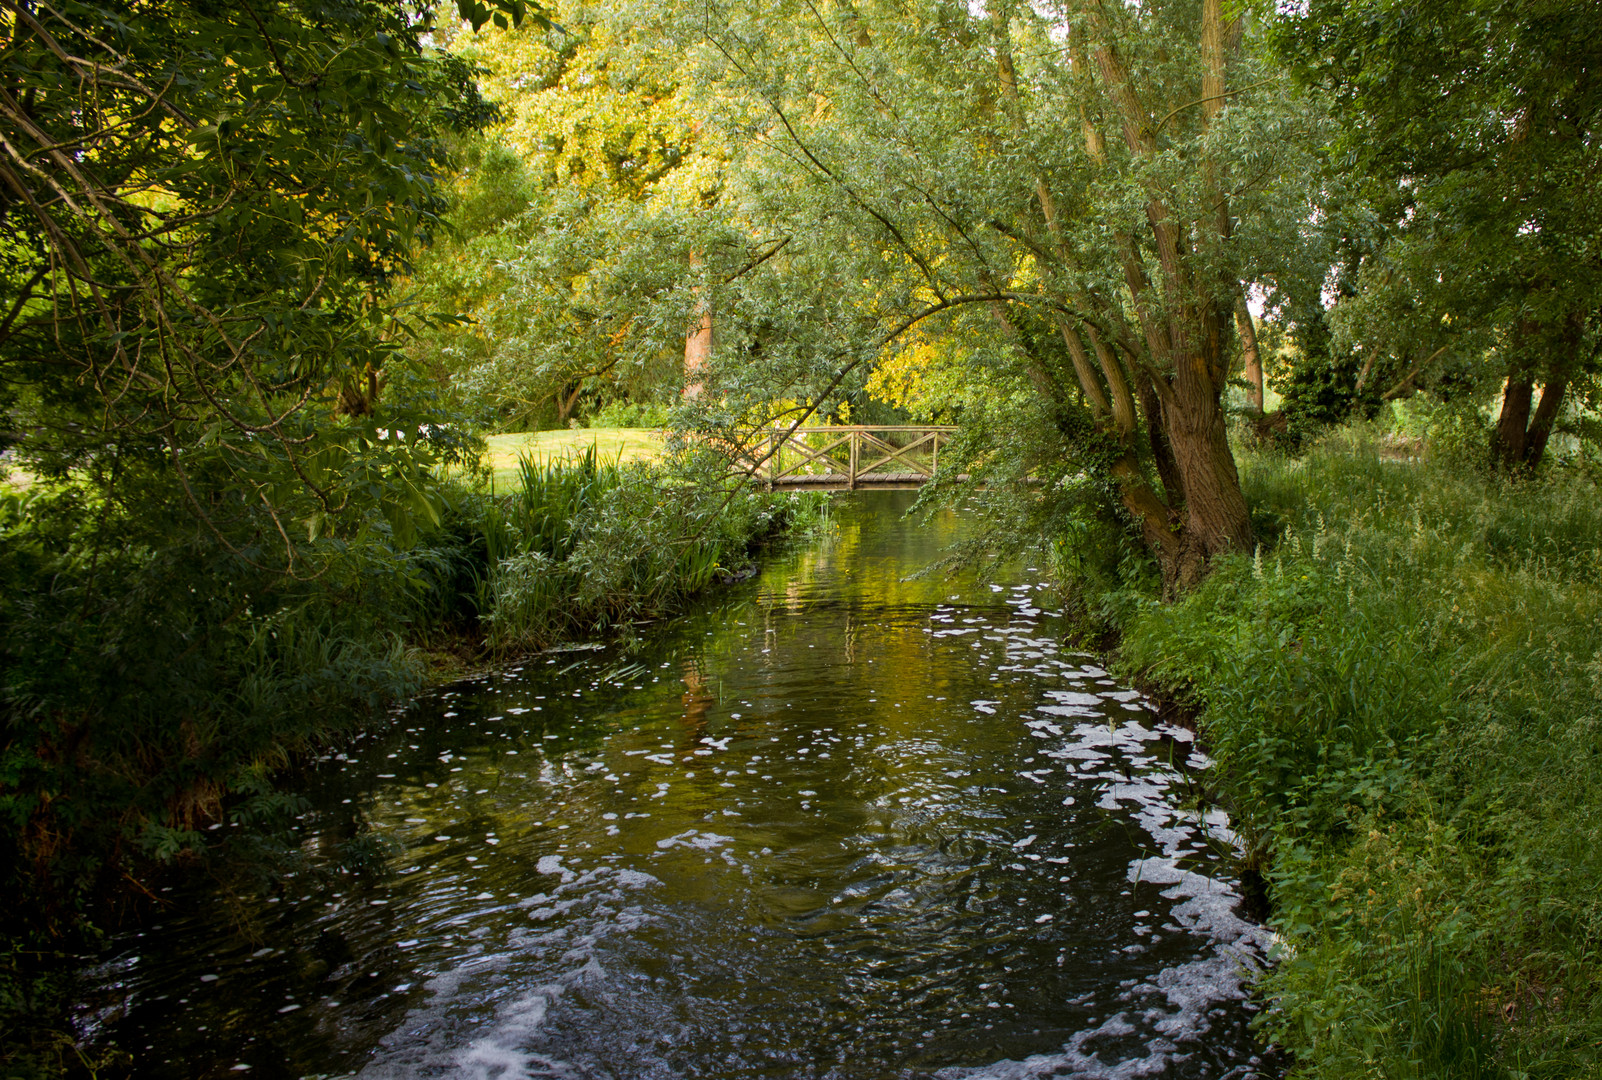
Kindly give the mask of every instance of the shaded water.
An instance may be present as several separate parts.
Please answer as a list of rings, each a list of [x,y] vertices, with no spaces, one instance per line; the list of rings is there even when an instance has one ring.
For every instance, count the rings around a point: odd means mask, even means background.
[[[1270,1069],[1255,1057],[1242,978],[1267,937],[1236,915],[1226,821],[1183,811],[1190,772],[1207,766],[1186,732],[1159,726],[1140,697],[1059,644],[1039,573],[1022,570],[1006,585],[904,577],[936,558],[964,525],[950,512],[925,523],[900,520],[911,494],[878,492],[839,501],[834,536],[773,563],[696,614],[659,628],[634,657],[607,650],[560,653],[423,696],[385,729],[314,769],[300,826],[310,867],[267,898],[220,891],[186,898],[164,924],[128,938],[90,977],[81,1017],[86,1032],[134,1051],[141,1076],[598,1077],[1249,1076]]]

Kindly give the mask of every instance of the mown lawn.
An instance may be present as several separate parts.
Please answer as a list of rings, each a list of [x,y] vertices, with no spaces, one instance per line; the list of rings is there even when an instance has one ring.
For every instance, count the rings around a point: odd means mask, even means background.
[[[518,462],[520,456],[528,456],[540,464],[579,457],[593,445],[602,462],[648,460],[660,457],[663,451],[663,438],[660,432],[648,429],[608,428],[590,428],[501,434],[489,437],[486,457],[493,471],[496,491],[508,490],[518,484]]]

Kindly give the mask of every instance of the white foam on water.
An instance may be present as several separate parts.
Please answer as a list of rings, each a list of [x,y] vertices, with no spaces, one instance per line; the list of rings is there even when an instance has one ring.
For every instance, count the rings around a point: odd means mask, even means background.
[[[705,851],[713,851],[725,844],[735,843],[734,837],[692,829],[676,835],[656,841],[656,847],[664,851],[677,847],[693,848]]]
[[[1072,1077],[1084,1080],[1131,1080],[1162,1075],[1189,1058],[1213,1026],[1213,1015],[1222,1003],[1244,1000],[1276,943],[1273,933],[1239,915],[1241,896],[1231,884],[1181,866],[1183,850],[1199,833],[1230,846],[1239,846],[1225,814],[1215,808],[1202,816],[1180,810],[1168,795],[1177,779],[1146,746],[1163,738],[1181,744],[1189,768],[1205,768],[1213,763],[1194,748],[1194,733],[1174,726],[1105,721],[1079,724],[1061,746],[1041,750],[1045,756],[1090,770],[1122,761],[1117,769],[1082,773],[1083,779],[1102,778],[1097,807],[1130,815],[1163,854],[1131,861],[1126,876],[1134,891],[1154,889],[1169,903],[1167,930],[1181,929],[1210,942],[1213,948],[1194,960],[1163,969],[1149,979],[1125,987],[1119,995],[1121,1010],[1071,1037],[1061,1050],[974,1068],[946,1068],[933,1074],[941,1080],[1028,1080],[1047,1077]],[[1035,711],[1055,715],[1099,715],[1092,704],[1125,706],[1140,699],[1134,691],[1122,690],[1091,695],[1068,691],[1045,691],[1057,705],[1037,706]],[[1105,676],[1101,669],[1087,666],[1072,674],[1081,678]],[[1229,1070],[1228,1076],[1244,1074],[1248,1066]],[[1098,1050],[1097,1043],[1113,1041],[1119,1045]],[[1141,951],[1143,946],[1132,943],[1125,951]],[[1141,1049],[1131,1054],[1131,1040]]]
[[[610,977],[597,954],[600,946],[611,937],[631,934],[653,922],[653,917],[637,906],[628,906],[628,891],[661,884],[654,876],[635,870],[600,867],[576,875],[569,871],[551,894],[532,898],[574,917],[548,930],[513,931],[502,952],[469,956],[424,983],[425,999],[380,1043],[371,1062],[357,1074],[358,1080],[392,1080],[444,1076],[469,1080],[535,1080],[584,1076],[581,1068],[533,1049],[551,1010],[569,990],[581,985],[604,986]],[[541,981],[501,1001],[487,1020],[475,1015],[486,990],[523,966],[530,954],[554,958],[561,970],[543,973]]]
[[[1074,691],[1047,690],[1044,695],[1061,705],[1082,706],[1096,706],[1104,699],[1101,695],[1090,694]]]
[[[562,856],[556,855],[541,856],[536,865],[536,872],[545,875],[561,875],[565,883],[573,881],[574,876],[573,872],[562,866]]]

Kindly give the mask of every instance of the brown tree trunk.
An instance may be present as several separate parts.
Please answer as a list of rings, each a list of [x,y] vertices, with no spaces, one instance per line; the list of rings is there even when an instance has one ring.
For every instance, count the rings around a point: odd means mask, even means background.
[[[1228,207],[1211,164],[1204,163],[1201,176],[1216,211],[1189,229],[1171,212],[1165,191],[1153,186],[1148,189],[1146,220],[1160,275],[1158,283],[1150,280],[1130,239],[1123,240],[1122,260],[1134,310],[1145,331],[1154,386],[1162,403],[1163,420],[1182,490],[1185,512],[1176,555],[1159,554],[1168,594],[1181,593],[1200,580],[1213,557],[1232,551],[1250,551],[1253,540],[1249,515],[1229,445],[1221,396],[1227,372],[1224,349],[1232,305],[1212,302],[1207,294],[1236,295],[1241,285],[1194,279],[1193,275],[1206,264],[1206,248],[1228,238]],[[1153,123],[1110,36],[1110,22],[1100,1],[1090,4],[1089,28],[1100,37],[1090,51],[1131,154],[1150,159],[1158,154]],[[1224,53],[1229,36],[1219,0],[1204,0],[1201,49],[1207,73],[1203,85],[1203,113],[1210,120],[1222,106]]]
[[[1510,368],[1498,421],[1491,440],[1492,466],[1510,473],[1539,467],[1563,405],[1573,371],[1578,364],[1585,317],[1571,314],[1557,331],[1528,320],[1519,326],[1521,355]],[[1546,357],[1539,401],[1535,402],[1535,365],[1530,357],[1537,354]]]
[[[1492,438],[1491,454],[1493,465],[1505,471],[1514,471],[1524,464],[1529,419],[1532,405],[1533,381],[1527,374],[1510,375],[1505,385],[1499,417]]]
[[[1528,320],[1519,325],[1520,354],[1507,373],[1507,384],[1503,389],[1503,406],[1491,438],[1491,464],[1507,473],[1539,467],[1568,392],[1568,383],[1580,361],[1580,350],[1584,335],[1584,315],[1572,314],[1557,328]],[[1535,356],[1543,357],[1546,371],[1541,379],[1541,400],[1535,400]]]
[[[1215,555],[1251,548],[1251,524],[1228,443],[1222,401],[1232,314],[1230,302],[1213,303],[1213,296],[1235,296],[1242,286],[1211,270],[1229,238],[1231,220],[1221,172],[1212,161],[1198,165],[1205,194],[1200,210],[1175,214],[1179,192],[1154,180],[1147,186],[1144,228],[1116,235],[1129,298],[1110,300],[1079,284],[1083,274],[1062,226],[1046,172],[1037,166],[1032,170],[1045,236],[1023,226],[1018,237],[1042,266],[1041,290],[1051,302],[1083,399],[1098,426],[1123,449],[1110,466],[1124,504],[1161,569],[1168,597],[1197,584]],[[1134,157],[1152,159],[1159,153],[1157,128],[1116,48],[1109,0],[1083,0],[1084,24],[1075,23],[1069,42],[1070,75],[1087,86],[1098,78],[1113,120]],[[1238,22],[1225,19],[1222,0],[1202,0],[1201,49],[1204,65],[1202,113],[1209,122],[1225,108],[1227,59],[1238,45]],[[997,60],[997,97],[1016,136],[1024,135],[1027,118],[1010,51],[1010,0],[990,6]],[[1105,142],[1091,113],[1080,107],[1087,155],[1097,168],[1107,167]],[[1161,491],[1136,453],[1143,421]],[[1139,323],[1140,343],[1125,313]]]
[[[702,286],[696,285],[694,289],[697,300],[685,344],[684,361],[685,383],[682,396],[687,400],[696,400],[704,389],[704,372],[710,362],[713,346],[713,314],[710,300],[702,294]],[[692,271],[699,268],[701,261],[699,253],[692,252],[690,259]]]
[[[558,414],[559,426],[566,427],[577,400],[583,390],[583,384],[581,380],[569,393],[565,388],[557,391],[555,398]]]
[[[1054,316],[1086,403],[1098,425],[1121,444],[1122,451],[1110,468],[1118,483],[1122,504],[1138,524],[1143,540],[1161,565],[1165,581],[1172,579],[1181,556],[1181,540],[1174,532],[1172,508],[1153,488],[1135,453],[1135,436],[1139,421],[1135,397],[1117,354],[1091,322],[1074,325],[1061,313]],[[1007,106],[1014,133],[1023,133],[1025,124],[1010,47],[1010,6],[1003,2],[993,9],[1000,96]],[[1045,173],[1036,164],[1033,168],[1036,195],[1052,251],[1061,261],[1063,270],[1074,265]],[[1072,298],[1081,311],[1110,315],[1111,310],[1080,293]],[[1160,443],[1160,423],[1150,426],[1154,447]],[[1054,298],[1060,302],[1068,298],[1058,293]],[[1170,499],[1175,489],[1169,487],[1167,493]],[[1159,457],[1159,472],[1165,462]],[[1137,381],[1142,373],[1136,368]]]
[[[1145,418],[1149,445],[1166,500],[1171,505],[1180,505],[1183,501],[1183,483],[1167,432],[1167,423],[1162,404],[1150,375],[1143,367],[1136,370],[1136,387],[1142,412]]]
[[[1571,314],[1566,320],[1552,352],[1539,403],[1531,420],[1525,441],[1523,463],[1526,468],[1533,469],[1539,466],[1562,407],[1571,378],[1579,366],[1585,320],[1583,315]]]
[[[1527,432],[1523,455],[1523,465],[1530,469],[1537,468],[1540,464],[1568,388],[1568,380],[1565,376],[1557,375],[1543,383],[1541,397]]]
[[[1242,349],[1243,374],[1250,386],[1249,397],[1254,411],[1260,416],[1264,411],[1264,379],[1259,348],[1255,333],[1254,321],[1244,297],[1237,297],[1234,307],[1234,315]]]
[[[1492,464],[1505,471],[1512,471],[1523,465],[1528,421],[1531,411],[1533,382],[1528,375],[1518,374],[1509,377],[1504,388],[1501,410],[1492,440]]]
[[[1568,379],[1560,364],[1555,363],[1542,387],[1538,405],[1534,398],[1534,380],[1527,375],[1511,375],[1504,389],[1502,406],[1492,442],[1492,459],[1495,466],[1507,472],[1536,468],[1540,465],[1568,389]]]
[[[1250,551],[1253,540],[1248,511],[1229,444],[1221,396],[1224,367],[1222,349],[1227,310],[1205,309],[1192,313],[1191,325],[1183,327],[1190,339],[1175,355],[1172,403],[1168,409],[1168,435],[1184,487],[1187,537],[1201,559],[1207,560],[1230,551]]]

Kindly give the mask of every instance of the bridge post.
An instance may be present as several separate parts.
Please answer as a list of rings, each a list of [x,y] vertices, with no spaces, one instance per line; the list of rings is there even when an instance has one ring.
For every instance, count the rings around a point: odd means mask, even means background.
[[[767,438],[769,478],[767,490],[771,491],[775,489],[778,472],[778,460],[782,447],[782,443],[776,444],[776,433],[770,429]]]
[[[860,431],[854,430],[850,431],[849,447],[848,490],[855,490],[860,456]]]
[[[935,432],[931,441],[932,449],[931,476],[938,471],[938,455],[943,433]]]

